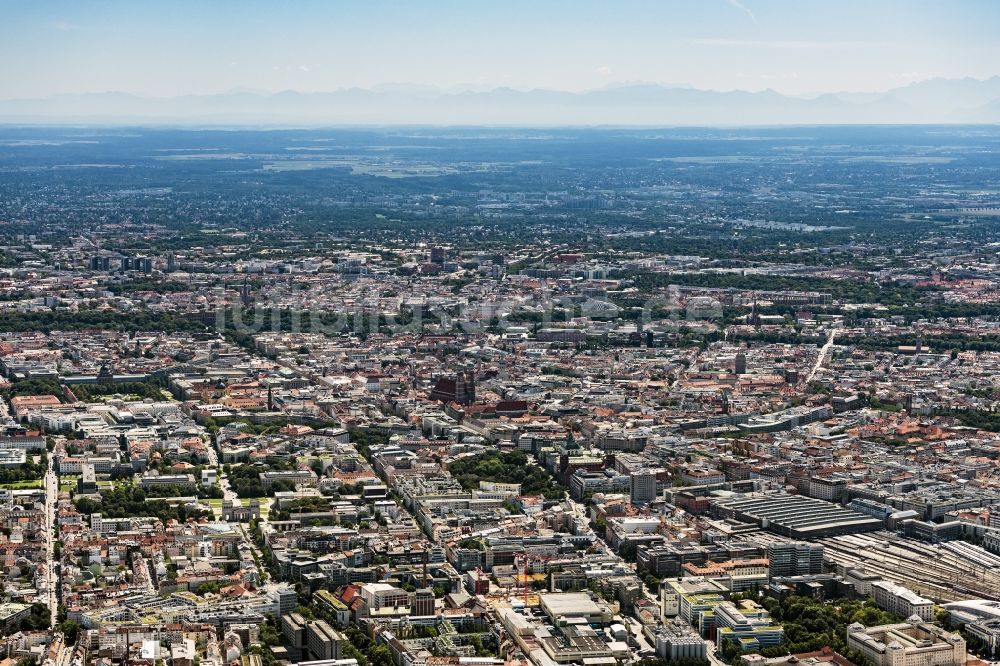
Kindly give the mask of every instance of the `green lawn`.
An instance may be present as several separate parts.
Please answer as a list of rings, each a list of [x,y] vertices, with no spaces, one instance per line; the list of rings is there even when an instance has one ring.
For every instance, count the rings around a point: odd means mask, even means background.
[[[207,505],[210,507],[213,513],[216,518],[220,518],[222,514],[222,507],[223,499],[203,499],[198,502],[205,505]]]
[[[59,475],[59,492],[69,492],[74,491],[77,487],[77,483],[80,476],[78,475]]]
[[[38,479],[36,480],[30,480],[15,482],[14,483],[0,484],[0,488],[13,490],[20,489],[26,489],[43,488],[43,479]]]

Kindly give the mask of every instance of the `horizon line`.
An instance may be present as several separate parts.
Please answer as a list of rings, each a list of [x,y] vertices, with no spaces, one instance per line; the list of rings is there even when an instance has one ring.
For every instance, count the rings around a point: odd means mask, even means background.
[[[187,97],[207,97],[245,94],[261,97],[269,97],[291,93],[302,95],[320,95],[359,91],[381,94],[401,93],[406,94],[436,93],[444,95],[477,94],[486,94],[499,91],[511,91],[520,93],[551,92],[572,95],[580,95],[618,90],[624,88],[653,87],[668,90],[683,90],[699,92],[759,94],[769,92],[796,99],[811,100],[821,96],[842,94],[859,95],[878,95],[932,81],[972,81],[984,83],[1000,78],[1000,73],[980,77],[972,75],[958,77],[932,76],[913,80],[905,84],[877,90],[830,90],[796,94],[782,91],[770,86],[761,88],[721,88],[701,87],[691,83],[626,80],[609,82],[601,86],[574,90],[539,86],[521,87],[513,85],[499,84],[489,87],[476,84],[458,84],[451,86],[442,86],[412,82],[386,82],[362,86],[344,86],[323,90],[304,90],[292,88],[285,88],[278,90],[256,90],[240,86],[213,92],[185,92],[168,95],[116,89],[54,92],[44,96],[12,97],[0,97],[0,102],[37,101],[51,100],[59,97],[80,96],[121,95],[151,100],[163,100]]]

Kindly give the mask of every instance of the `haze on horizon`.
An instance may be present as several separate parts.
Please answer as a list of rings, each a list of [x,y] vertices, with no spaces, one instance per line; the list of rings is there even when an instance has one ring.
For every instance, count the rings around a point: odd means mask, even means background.
[[[572,91],[594,90],[630,81],[718,90],[774,90],[794,97],[841,91],[877,92],[932,78],[986,78],[1000,74],[1000,3],[989,0],[854,0],[794,2],[776,0],[624,1],[565,0],[482,3],[447,0],[400,2],[377,0],[266,2],[262,0],[152,3],[111,0],[57,1],[30,3],[0,0],[0,60],[0,100],[110,91],[158,97],[216,94],[235,90],[321,92],[347,88],[432,87],[448,90],[487,90],[499,87]]]

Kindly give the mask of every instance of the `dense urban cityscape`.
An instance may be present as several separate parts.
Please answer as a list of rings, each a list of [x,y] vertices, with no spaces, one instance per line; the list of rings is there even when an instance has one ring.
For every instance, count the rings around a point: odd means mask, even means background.
[[[715,665],[959,666],[1000,656],[1000,236],[996,232],[999,129],[981,127],[799,128],[733,130],[191,130],[3,129],[0,134],[0,525],[3,655],[15,664],[193,666],[514,666]]]

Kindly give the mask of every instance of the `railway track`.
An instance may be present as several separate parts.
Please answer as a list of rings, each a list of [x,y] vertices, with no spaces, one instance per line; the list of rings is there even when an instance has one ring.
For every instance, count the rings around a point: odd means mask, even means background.
[[[937,545],[918,542],[887,533],[839,536],[819,540],[826,548],[826,556],[842,569],[859,568],[906,587],[935,601],[955,601],[973,598],[1000,600],[1000,559],[980,548],[963,542],[954,542]]]

